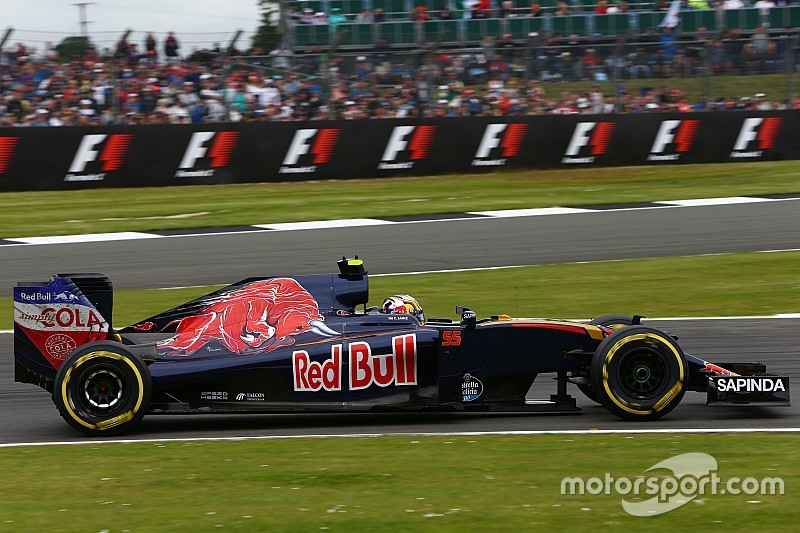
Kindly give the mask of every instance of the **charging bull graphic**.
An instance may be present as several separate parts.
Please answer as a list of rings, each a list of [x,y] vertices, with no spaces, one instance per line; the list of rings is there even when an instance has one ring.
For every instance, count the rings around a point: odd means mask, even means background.
[[[218,301],[207,307],[202,313],[181,319],[178,324],[175,337],[158,342],[158,347],[170,355],[191,355],[211,342],[220,343],[231,352],[240,355],[269,352],[295,343],[294,336],[307,332],[312,332],[328,337],[340,334],[325,325],[316,301],[298,282],[290,278],[276,278],[250,283],[225,295]]]

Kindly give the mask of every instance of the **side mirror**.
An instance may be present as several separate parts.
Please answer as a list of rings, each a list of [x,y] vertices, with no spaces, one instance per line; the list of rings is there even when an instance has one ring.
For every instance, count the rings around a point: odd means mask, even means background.
[[[456,313],[461,315],[461,320],[460,325],[468,329],[475,329],[477,320],[476,313],[467,307],[461,306],[456,306]]]

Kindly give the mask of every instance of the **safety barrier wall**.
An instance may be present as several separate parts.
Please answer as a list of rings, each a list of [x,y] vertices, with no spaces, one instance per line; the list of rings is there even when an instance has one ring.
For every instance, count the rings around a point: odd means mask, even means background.
[[[800,159],[800,110],[783,111],[730,111],[672,114],[590,115],[371,120],[140,126],[19,128],[0,128],[0,190],[6,191],[290,181],[321,179],[487,172],[503,169],[530,169],[633,165],[652,165]]]

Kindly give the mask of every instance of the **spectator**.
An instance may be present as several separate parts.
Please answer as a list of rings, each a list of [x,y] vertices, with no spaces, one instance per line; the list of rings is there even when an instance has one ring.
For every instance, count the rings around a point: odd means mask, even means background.
[[[555,16],[568,16],[572,14],[570,9],[567,3],[563,0],[558,0],[556,9],[554,13]]]
[[[375,24],[376,23],[382,23],[386,21],[386,16],[383,8],[375,8],[373,16]]]
[[[540,5],[538,4],[532,4],[529,11],[526,16],[530,18],[535,18],[543,16],[543,12]]]
[[[279,70],[291,70],[291,63],[290,58],[294,55],[292,51],[287,48],[283,43],[279,43],[274,50],[273,50],[268,54],[272,59],[272,68]]]
[[[314,18],[314,13],[313,9],[309,8],[304,8],[301,16],[298,22],[299,24],[310,25],[315,23]]]
[[[369,9],[363,9],[357,16],[355,20],[356,23],[365,24],[371,24],[375,22],[373,15]]]
[[[165,55],[169,63],[176,63],[179,58],[179,44],[173,32],[169,32],[164,44]]]
[[[441,20],[454,20],[455,18],[453,13],[447,5],[443,5],[440,10],[438,10],[437,14],[437,18]]]
[[[145,45],[146,55],[149,61],[156,62],[158,57],[157,48],[157,43],[155,37],[152,32],[148,32],[145,41]]]
[[[328,23],[332,26],[338,25],[347,22],[346,16],[342,13],[341,8],[337,7],[331,8],[331,13],[328,19]]]

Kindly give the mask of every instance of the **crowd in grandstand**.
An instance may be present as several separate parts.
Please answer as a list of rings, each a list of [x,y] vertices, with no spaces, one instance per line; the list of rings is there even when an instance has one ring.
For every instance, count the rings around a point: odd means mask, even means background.
[[[783,49],[790,43],[798,44],[789,28],[779,35],[758,31],[744,38],[732,32],[716,35],[700,33],[687,42],[677,41],[668,29],[623,44],[607,46],[591,39],[557,35],[531,43],[514,42],[507,36],[485,38],[481,46],[466,50],[434,49],[426,42],[408,53],[395,50],[384,38],[369,52],[328,56],[315,44],[297,53],[281,44],[269,53],[255,48],[246,56],[233,58],[239,51],[195,50],[181,58],[178,38],[171,33],[160,45],[151,34],[141,47],[124,42],[115,50],[87,50],[67,61],[61,60],[52,45],[37,51],[18,43],[0,53],[0,126],[36,126],[191,123],[230,121],[272,121],[377,118],[492,116],[543,114],[611,113],[800,108],[799,99],[783,100],[778,95],[752,94],[709,101],[665,83],[674,76],[702,76],[705,68],[721,74],[783,72],[787,58],[795,61],[797,51]],[[578,95],[562,91],[556,82],[575,80],[598,83]],[[610,92],[603,93],[599,85],[609,81]],[[703,59],[697,50],[710,54]]]

